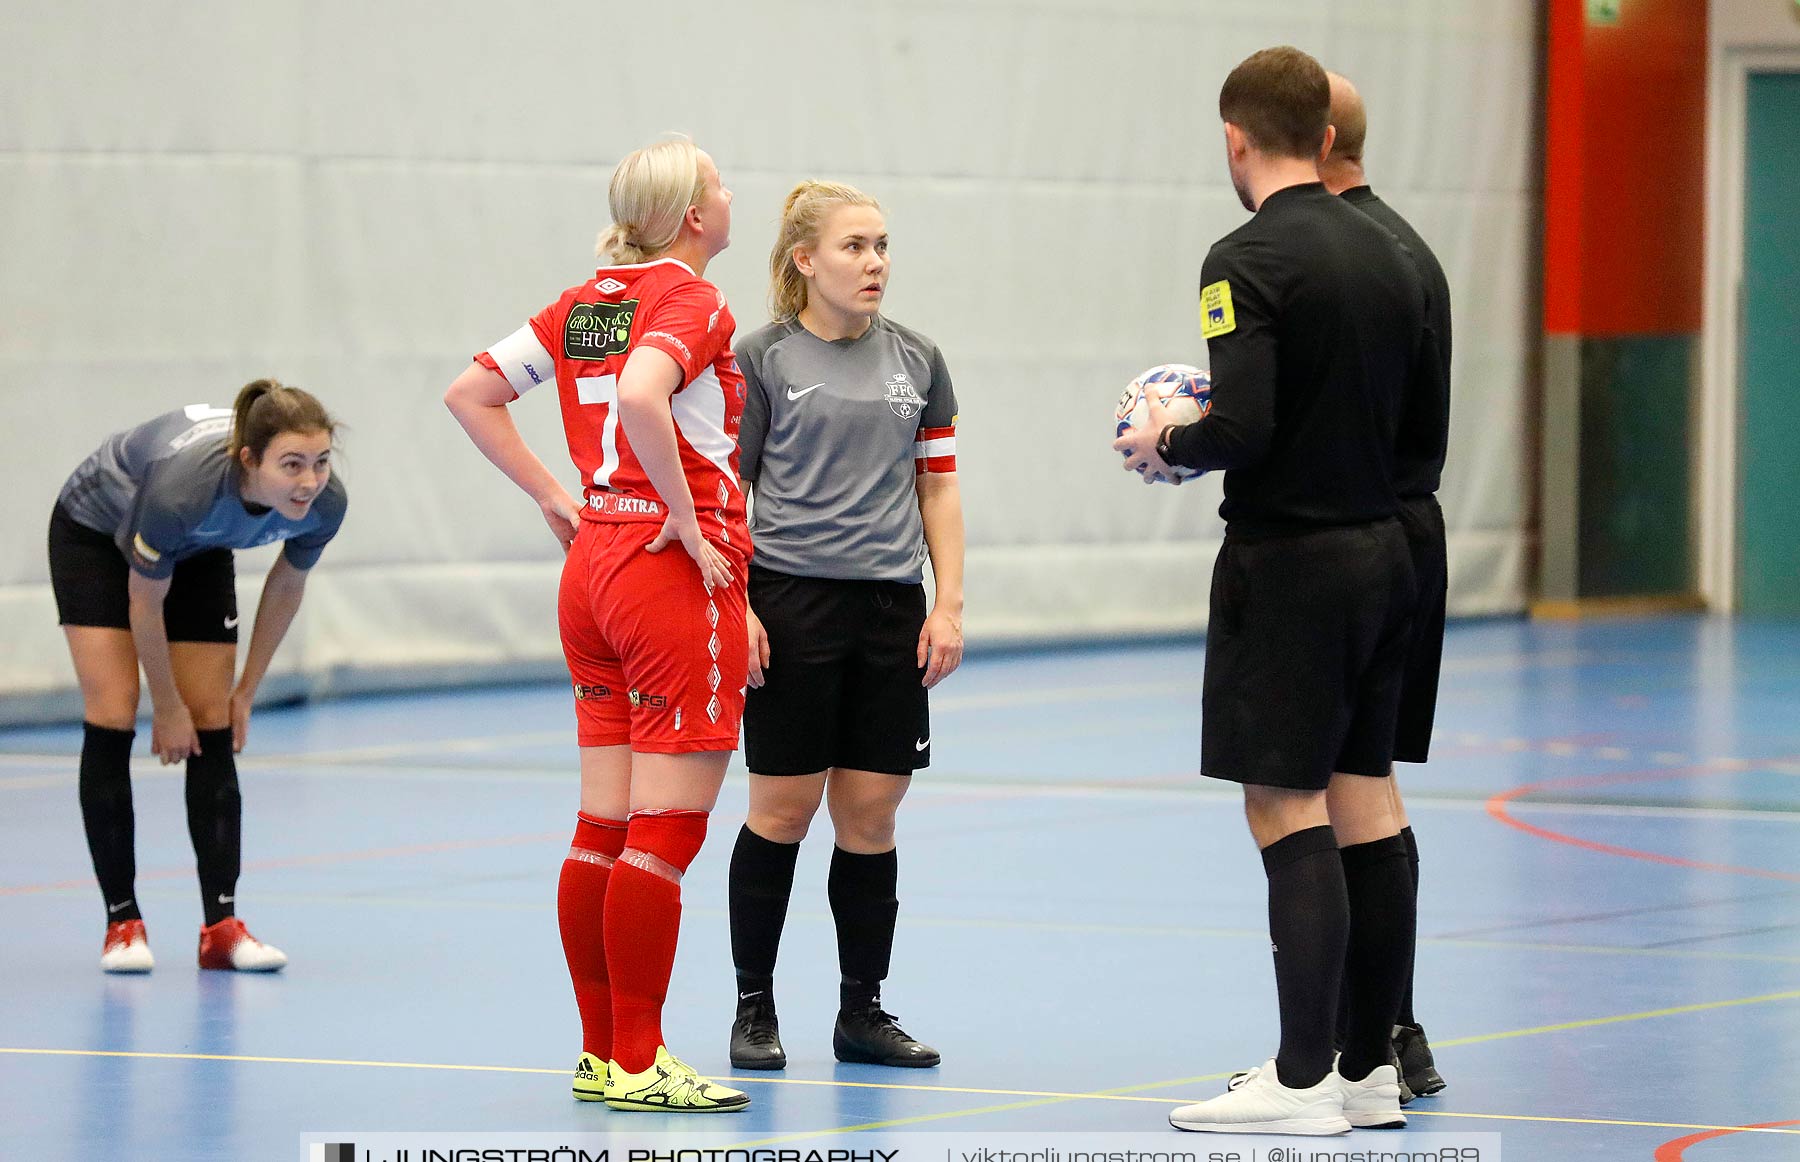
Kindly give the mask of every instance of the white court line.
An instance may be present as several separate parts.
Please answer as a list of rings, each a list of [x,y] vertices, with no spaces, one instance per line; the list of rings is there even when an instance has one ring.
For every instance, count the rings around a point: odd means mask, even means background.
[[[481,753],[512,747],[568,743],[573,750],[573,731],[566,729],[483,735],[262,755],[263,761],[301,762],[310,764],[382,759],[411,755]],[[1142,698],[1142,691],[1134,687],[1109,685],[1006,691],[983,695],[940,697],[934,700],[934,712],[956,712],[1089,701],[1130,701]],[[0,752],[0,766],[38,766],[73,762],[76,756],[71,753],[38,753]]]
[[[1086,780],[1046,781],[937,776],[911,790],[912,795],[976,795],[995,798],[1095,799],[1237,804],[1242,798],[1237,788],[1207,780],[1196,771],[1188,784],[1164,787],[1113,784]],[[485,767],[481,768],[416,766],[394,768],[345,762],[296,762],[285,756],[240,760],[239,770],[262,777],[279,776],[306,778],[435,782],[561,782],[572,777],[572,767]],[[1738,808],[1676,804],[1614,804],[1595,802],[1519,799],[1508,805],[1515,814],[1557,815],[1562,814],[1800,824],[1800,810],[1777,808]],[[1430,810],[1485,813],[1489,789],[1462,796],[1407,790],[1407,806]],[[67,768],[67,756],[47,756],[64,768],[63,773],[0,777],[0,792],[75,786],[78,776]],[[140,766],[133,771],[133,780],[183,778],[183,767]],[[734,766],[727,783],[744,773]]]

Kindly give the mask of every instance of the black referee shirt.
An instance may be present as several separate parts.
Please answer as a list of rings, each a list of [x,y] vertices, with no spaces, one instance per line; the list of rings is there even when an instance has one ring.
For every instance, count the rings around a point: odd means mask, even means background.
[[[1202,470],[1227,469],[1222,515],[1230,531],[1242,533],[1366,523],[1396,514],[1395,443],[1404,400],[1416,377],[1436,374],[1425,323],[1426,293],[1408,256],[1387,229],[1316,182],[1281,189],[1268,196],[1252,219],[1213,246],[1202,268],[1201,320],[1211,362],[1212,406],[1206,418],[1171,433],[1169,462]]]
[[[1396,489],[1402,498],[1424,497],[1438,491],[1447,446],[1450,406],[1451,314],[1448,281],[1437,257],[1409,222],[1365,185],[1346,190],[1339,196],[1387,228],[1406,248],[1428,292],[1426,315],[1439,357],[1440,376],[1424,390],[1410,394],[1404,409],[1397,444]]]

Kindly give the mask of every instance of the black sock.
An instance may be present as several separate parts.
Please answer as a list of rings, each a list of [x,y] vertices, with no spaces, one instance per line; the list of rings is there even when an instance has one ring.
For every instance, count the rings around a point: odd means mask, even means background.
[[[240,868],[241,802],[234,757],[232,729],[197,731],[201,752],[187,759],[185,793],[189,829],[195,852],[202,900],[204,925],[210,926],[235,914],[235,891]]]
[[[1413,957],[1408,957],[1406,981],[1399,1014],[1395,1023],[1416,1026],[1417,1022],[1413,1009],[1414,958],[1416,954],[1416,938]],[[1415,922],[1416,926],[1417,899],[1419,878],[1419,857],[1417,844],[1412,828],[1407,825],[1399,834],[1406,846],[1414,902]]]
[[[839,1007],[848,1010],[878,1005],[881,985],[888,974],[898,908],[897,891],[897,850],[874,854],[855,854],[835,846],[828,876],[828,895],[836,926],[841,977]]]
[[[1347,956],[1350,1014],[1338,1071],[1348,1080],[1361,1080],[1375,1067],[1387,1063],[1391,1047],[1391,1031],[1397,1015],[1414,944],[1416,917],[1406,861],[1406,845],[1398,834],[1383,839],[1344,848],[1340,854],[1350,907],[1350,933]]]
[[[1330,826],[1316,826],[1289,835],[1261,850],[1268,881],[1268,908],[1280,1010],[1281,1045],[1276,1058],[1278,1080],[1289,1088],[1308,1088],[1323,1079],[1332,1067],[1334,1012],[1344,964],[1349,918],[1343,867]]]
[[[740,830],[729,864],[728,891],[731,946],[740,994],[771,991],[779,944],[791,895],[799,843],[777,843],[755,834],[746,823]]]
[[[135,730],[118,730],[85,722],[79,769],[79,800],[92,863],[102,892],[108,923],[142,919],[135,897],[134,815],[129,764]]]
[[[1349,994],[1351,974],[1346,971],[1340,993],[1335,1039],[1336,1048],[1341,1051],[1348,1036],[1348,1024],[1351,1005]],[[1408,956],[1405,985],[1400,1009],[1395,1021],[1395,1025],[1417,1025],[1412,1008],[1413,956]],[[1412,829],[1409,825],[1398,833],[1406,846],[1416,918],[1416,908],[1418,877],[1418,850]]]

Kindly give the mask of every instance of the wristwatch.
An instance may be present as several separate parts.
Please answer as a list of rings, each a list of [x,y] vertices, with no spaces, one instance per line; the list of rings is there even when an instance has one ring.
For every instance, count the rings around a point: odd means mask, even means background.
[[[1180,425],[1174,424],[1167,424],[1161,429],[1154,445],[1156,453],[1166,464],[1170,464],[1170,453],[1169,442],[1172,432]]]

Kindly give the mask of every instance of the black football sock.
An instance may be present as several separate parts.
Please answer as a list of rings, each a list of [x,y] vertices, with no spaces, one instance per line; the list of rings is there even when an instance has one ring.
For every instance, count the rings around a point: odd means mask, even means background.
[[[1375,1067],[1387,1063],[1391,1048],[1391,1031],[1397,1015],[1414,944],[1416,919],[1403,839],[1398,835],[1344,848],[1340,854],[1349,903],[1350,929],[1347,955],[1350,1013],[1339,1069],[1345,1079],[1361,1080]]]
[[[1396,1023],[1417,1026],[1417,1021],[1413,1009],[1414,961],[1416,957],[1416,926],[1414,956],[1408,960],[1405,989]],[[1415,925],[1416,919],[1419,876],[1419,857],[1417,844],[1412,828],[1408,826],[1401,830],[1400,835],[1406,846],[1408,863],[1414,899]]]
[[[135,730],[121,730],[85,723],[79,767],[78,790],[85,832],[95,873],[102,892],[108,923],[142,918],[135,896],[134,814],[129,764]]]
[[[1276,1061],[1278,1080],[1289,1088],[1307,1088],[1321,1081],[1332,1067],[1334,1015],[1345,959],[1349,914],[1343,867],[1331,827],[1317,826],[1293,833],[1264,848],[1261,853],[1268,880],[1268,909],[1279,1003],[1281,1038]]]
[[[210,926],[235,914],[235,890],[240,871],[241,801],[234,756],[232,729],[197,731],[201,752],[187,759],[185,793],[189,829],[195,852],[202,900],[204,925]]]
[[[848,1011],[878,1004],[881,985],[888,974],[897,915],[897,850],[873,854],[857,854],[835,846],[828,876],[828,895],[837,931],[840,968],[840,1007]]]
[[[729,864],[728,885],[731,948],[741,1000],[745,994],[770,991],[790,898],[800,843],[777,843],[755,834],[747,824],[741,827]]]

